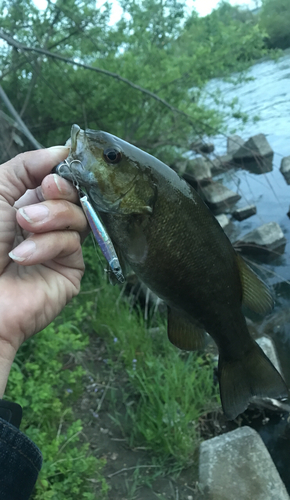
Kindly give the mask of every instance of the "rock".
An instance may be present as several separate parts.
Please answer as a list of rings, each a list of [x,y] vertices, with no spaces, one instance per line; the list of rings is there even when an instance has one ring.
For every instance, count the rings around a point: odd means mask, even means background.
[[[238,135],[233,135],[227,138],[227,154],[230,155],[234,155],[240,148],[240,147],[244,145],[245,141]]]
[[[272,162],[274,153],[266,138],[264,134],[259,134],[254,136],[247,141],[234,153],[233,158],[235,162],[240,166],[254,173],[259,174],[271,171],[273,168]]]
[[[213,152],[214,150],[214,144],[201,141],[195,141],[197,142],[193,142],[190,146],[190,150],[191,149],[197,153],[203,153],[208,154]]]
[[[235,248],[238,248],[242,253],[259,255],[268,255],[273,254],[274,257],[277,254],[282,254],[284,251],[286,243],[286,239],[282,230],[280,226],[275,222],[270,222],[265,224],[246,234],[243,238],[234,244]]]
[[[230,222],[229,219],[226,215],[227,214],[220,214],[215,216],[216,220],[219,222],[220,226],[224,229],[229,223]]]
[[[188,160],[184,158],[179,158],[181,159],[176,159],[170,167],[174,170],[180,175],[184,175],[182,174],[186,171]]]
[[[201,184],[208,183],[211,179],[211,173],[210,162],[205,159],[205,158],[201,156],[187,162],[187,166],[185,174],[192,176],[194,180],[195,180],[197,184]]]
[[[241,221],[246,219],[257,213],[257,209],[255,205],[247,205],[249,206],[244,206],[246,207],[239,208],[233,212],[233,216],[236,220]]]
[[[225,154],[227,155],[217,156],[211,163],[211,171],[212,175],[214,175],[225,172],[227,170],[236,166],[233,159],[233,156],[229,154]]]
[[[280,374],[282,374],[282,370],[276,351],[275,346],[271,338],[267,336],[263,336],[255,340],[260,346],[266,355],[268,357]]]
[[[288,404],[276,399],[272,398],[264,397],[266,398],[253,397],[250,407],[258,407],[261,409],[267,409],[273,412],[284,412],[289,413],[290,407]],[[271,338],[265,335],[255,340],[259,344],[263,351],[270,360],[281,375],[283,376],[281,365],[276,351],[274,343]]]
[[[203,442],[200,447],[199,480],[200,485],[208,494],[207,499],[216,500],[289,500],[289,496],[266,447],[257,432],[246,426]]]
[[[209,185],[202,188],[201,193],[205,201],[211,209],[223,209],[230,208],[230,205],[238,201],[241,197],[239,194],[235,193],[221,184],[216,182],[211,182]]]
[[[281,172],[285,179],[288,185],[289,183],[290,185],[290,156],[286,157],[284,157],[281,162],[280,169]]]

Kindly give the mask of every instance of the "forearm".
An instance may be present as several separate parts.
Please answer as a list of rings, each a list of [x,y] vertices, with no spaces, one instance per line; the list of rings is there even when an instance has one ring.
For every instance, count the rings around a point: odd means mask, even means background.
[[[2,399],[5,391],[8,379],[12,364],[14,360],[16,352],[14,347],[10,344],[4,341],[0,341],[0,399]]]

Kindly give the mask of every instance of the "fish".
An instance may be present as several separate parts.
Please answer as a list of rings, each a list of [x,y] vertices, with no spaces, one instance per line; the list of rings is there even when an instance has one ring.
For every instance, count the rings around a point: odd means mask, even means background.
[[[267,286],[248,266],[234,248],[211,212],[196,191],[174,171],[161,161],[131,144],[107,132],[83,129],[73,124],[71,132],[71,147],[67,160],[70,168],[62,170],[61,175],[84,188],[94,208],[99,214],[113,244],[123,268],[131,268],[148,287],[167,304],[168,316],[168,339],[178,348],[191,351],[203,349],[207,332],[217,345],[219,355],[218,376],[222,408],[227,419],[232,420],[242,413],[255,398],[286,399],[289,394],[285,381],[249,333],[245,317],[242,310],[243,305],[255,312],[264,315],[270,312],[273,306],[273,299]]]

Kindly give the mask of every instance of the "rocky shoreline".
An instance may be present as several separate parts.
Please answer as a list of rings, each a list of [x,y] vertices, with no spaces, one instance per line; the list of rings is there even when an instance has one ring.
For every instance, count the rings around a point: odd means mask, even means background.
[[[215,181],[215,177],[232,169],[244,169],[256,175],[264,174],[273,170],[273,159],[274,153],[264,134],[258,134],[245,141],[238,135],[234,135],[227,138],[227,154],[212,158],[214,147],[211,143],[207,144],[200,142],[191,144],[191,150],[198,155],[193,159],[178,158],[171,167],[176,171],[190,184],[196,189],[213,213],[227,234],[227,227],[232,219],[242,221],[256,214],[258,210],[256,205],[250,204],[235,207],[236,203],[241,199],[241,195],[229,189],[219,181]],[[284,252],[286,243],[285,235],[276,221],[264,224],[247,234],[237,241],[231,241],[239,252],[249,255],[273,256]],[[287,183],[290,184],[290,156],[282,158],[280,170]]]
[[[271,500],[278,498],[282,500],[289,500],[289,496],[270,455],[258,432],[247,426],[239,427],[237,423],[237,429],[227,431],[213,438],[203,441],[200,447],[199,472],[199,485],[206,498],[213,500],[247,500],[252,497],[258,500]],[[180,170],[181,162],[177,163],[172,167],[197,190],[229,237],[231,233],[228,229],[232,221],[242,221],[256,214],[259,208],[253,204],[236,207],[236,203],[241,199],[240,195],[230,190],[221,183],[214,180],[215,176],[232,169],[245,169],[253,174],[258,175],[269,172],[273,169],[273,159],[274,153],[264,134],[258,134],[245,141],[239,136],[235,135],[227,138],[227,154],[212,159],[213,145],[192,145],[193,151],[199,155],[194,159],[184,161]],[[270,259],[284,252],[287,240],[278,222],[273,221],[256,227],[238,240],[232,242],[237,251],[243,254]],[[289,413],[289,407],[277,401],[254,401],[264,415],[268,412],[267,421],[274,415],[283,417],[283,412]],[[282,371],[273,341],[268,337],[261,337],[258,341],[264,351],[280,372]],[[280,170],[286,182],[290,185],[290,156],[282,158]]]

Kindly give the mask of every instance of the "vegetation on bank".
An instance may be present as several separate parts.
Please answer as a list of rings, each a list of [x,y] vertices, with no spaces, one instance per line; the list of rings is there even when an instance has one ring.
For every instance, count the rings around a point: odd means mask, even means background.
[[[270,47],[285,47],[290,44],[289,29],[290,3],[286,0],[264,0],[261,12],[256,14],[223,1],[210,15],[200,18],[194,10],[186,14],[184,1],[170,0],[165,3],[154,0],[132,0],[120,2],[124,10],[122,18],[113,26],[109,23],[111,8],[108,4],[97,10],[94,0],[86,1],[60,0],[49,2],[44,10],[39,10],[32,0],[19,0],[15,2],[0,0],[0,24],[4,33],[31,51],[20,51],[12,42],[0,44],[0,57],[1,84],[15,108],[38,141],[45,146],[63,142],[68,139],[71,123],[77,123],[83,128],[103,129],[123,138],[169,162],[176,153],[176,147],[185,151],[192,140],[205,134],[210,135],[223,126],[223,117],[205,106],[202,97],[204,85],[210,78],[224,76],[244,69],[267,53]],[[84,69],[33,51],[35,47],[109,72],[114,76]],[[137,89],[119,80],[116,75],[133,82]],[[237,116],[234,103],[228,110],[229,115]],[[156,94],[157,100],[142,92],[140,88]]]
[[[196,13],[186,14],[184,2],[177,0],[169,0],[165,3],[154,0],[132,0],[120,2],[124,10],[122,19],[114,26],[109,25],[110,7],[106,4],[100,10],[96,9],[94,0],[86,1],[60,0],[48,3],[45,10],[39,10],[32,0],[19,0],[15,2],[0,1],[0,22],[2,30],[25,47],[40,48],[121,76],[138,86],[156,94],[159,100],[110,76],[81,68],[32,51],[21,51],[11,44],[4,43],[0,44],[2,85],[15,108],[38,141],[45,146],[64,142],[68,137],[72,123],[77,123],[83,128],[101,129],[106,130],[155,154],[165,161],[170,161],[176,153],[176,146],[185,151],[194,138],[208,134],[222,127],[222,117],[205,106],[201,97],[203,87],[209,79],[246,68],[252,61],[264,55],[266,51],[264,43],[265,35],[252,16],[246,16],[225,2],[209,16],[200,19]],[[234,114],[234,106],[228,113]]]
[[[103,271],[104,263],[99,251],[90,244],[86,244],[84,250],[87,267],[82,286],[82,292],[49,327],[24,344],[17,355],[9,380],[6,397],[21,404],[25,413],[21,428],[39,447],[43,453],[44,463],[35,491],[34,500],[57,500],[86,498],[104,500],[109,489],[102,472],[105,460],[95,458],[89,450],[89,444],[80,444],[83,426],[82,421],[74,418],[72,407],[83,391],[83,382],[86,372],[82,364],[82,353],[89,344],[89,335],[101,337],[106,341],[108,356],[107,363],[117,374],[121,369],[127,373],[128,383],[124,389],[123,397],[126,410],[125,418],[120,419],[113,388],[110,395],[111,416],[124,432],[124,436],[131,447],[144,446],[152,452],[155,464],[160,463],[165,474],[168,467],[177,471],[190,462],[195,455],[199,441],[198,419],[218,404],[218,388],[213,383],[213,362],[210,356],[183,353],[171,345],[167,338],[164,318],[153,319],[159,327],[153,329],[144,322],[143,315],[138,308],[133,309],[119,287],[110,285]],[[96,484],[96,490],[92,492],[92,484]]]
[[[270,49],[286,49],[290,47],[290,32],[289,28],[290,18],[290,4],[289,0],[263,0],[263,6],[259,18],[259,26],[267,33],[266,44]]]

